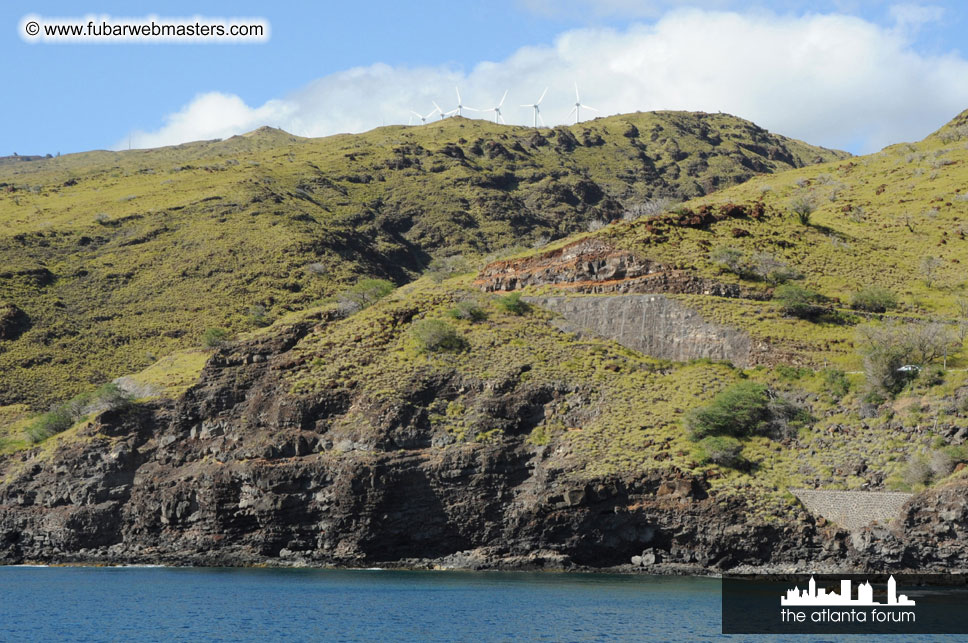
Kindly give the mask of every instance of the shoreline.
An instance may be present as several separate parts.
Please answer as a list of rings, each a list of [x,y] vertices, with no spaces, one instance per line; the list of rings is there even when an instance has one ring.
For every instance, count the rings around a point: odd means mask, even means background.
[[[719,578],[726,574],[773,574],[777,575],[796,574],[842,574],[927,573],[923,570],[863,568],[825,564],[811,566],[807,563],[794,565],[780,564],[756,566],[740,566],[726,570],[705,568],[700,566],[674,563],[657,564],[646,567],[629,564],[604,567],[576,565],[553,566],[530,564],[456,565],[433,560],[419,561],[381,561],[359,566],[338,564],[315,564],[305,561],[289,561],[277,559],[233,563],[225,560],[170,561],[153,563],[97,560],[28,561],[20,563],[0,563],[0,568],[103,568],[126,569],[227,569],[249,570],[254,569],[341,571],[408,571],[494,573],[534,573],[563,574]],[[936,574],[955,574],[966,573],[966,569],[932,570]]]

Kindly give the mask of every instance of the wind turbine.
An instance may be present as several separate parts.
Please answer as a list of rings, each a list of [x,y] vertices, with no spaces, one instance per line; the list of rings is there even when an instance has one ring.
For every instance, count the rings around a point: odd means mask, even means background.
[[[453,115],[462,116],[462,110],[477,111],[481,111],[474,108],[463,105],[462,102],[461,96],[459,92],[459,88],[455,87],[456,92],[458,101],[456,108],[446,113],[447,116]]]
[[[581,103],[578,87],[576,82],[575,84],[576,96],[576,101],[575,105],[571,111],[568,115],[569,118],[573,112],[576,117],[576,125],[580,120],[580,109],[583,108],[597,112],[598,110],[590,106]]]
[[[438,111],[440,115],[440,119],[443,120],[446,116],[445,112],[444,112],[436,102],[432,101],[432,103],[437,111]]]
[[[480,111],[493,111],[495,114],[495,122],[505,124],[505,122],[501,113],[501,108],[507,96],[509,90],[506,90],[499,104],[495,107],[486,109]]]
[[[532,104],[526,104],[519,107],[529,107],[533,109],[533,127],[537,129],[537,123],[540,119],[543,127],[545,124],[540,114],[539,106],[546,94],[548,90],[547,86],[541,96],[536,103]]]
[[[433,116],[437,112],[439,108],[435,106],[435,108],[425,116],[422,115],[414,111],[410,111],[412,115],[420,119],[421,124],[426,124],[427,120]]]

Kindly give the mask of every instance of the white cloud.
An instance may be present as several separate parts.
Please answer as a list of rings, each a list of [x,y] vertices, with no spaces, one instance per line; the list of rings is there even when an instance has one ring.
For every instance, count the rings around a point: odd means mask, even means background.
[[[895,21],[898,27],[902,29],[916,29],[926,24],[940,21],[944,15],[944,8],[939,6],[929,5],[923,5],[906,3],[892,5],[889,9],[889,14]]]
[[[153,132],[133,132],[133,145],[144,147],[226,136],[269,124],[306,137],[365,130],[383,124],[406,123],[411,110],[427,113],[435,100],[446,110],[455,107],[454,86],[459,84],[465,103],[478,107],[493,107],[507,87],[511,90],[502,110],[508,123],[530,124],[530,111],[517,105],[535,101],[545,86],[551,87],[541,107],[547,124],[564,123],[574,102],[573,82],[579,82],[583,100],[606,114],[663,109],[722,111],[738,115],[776,132],[828,146],[868,152],[897,141],[918,140],[968,106],[968,61],[957,55],[925,56],[914,51],[902,25],[921,24],[935,15],[907,6],[893,9],[897,27],[884,27],[844,14],[783,16],[768,12],[736,13],[693,9],[668,12],[653,24],[636,24],[624,30],[584,29],[562,33],[551,46],[524,47],[503,61],[481,63],[467,73],[451,68],[399,68],[383,64],[356,68],[321,78],[288,96],[251,108],[236,96],[213,93],[198,96]]]

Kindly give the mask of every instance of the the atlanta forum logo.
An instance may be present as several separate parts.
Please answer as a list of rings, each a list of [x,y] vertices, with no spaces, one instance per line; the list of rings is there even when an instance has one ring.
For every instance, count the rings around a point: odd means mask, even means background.
[[[887,582],[886,602],[874,601],[874,589],[869,582],[858,584],[856,598],[853,597],[852,584],[851,580],[841,580],[839,593],[835,591],[829,592],[824,588],[818,588],[815,579],[811,576],[807,588],[801,589],[797,586],[787,591],[785,595],[780,597],[781,619],[783,623],[803,623],[809,620],[816,623],[913,623],[916,619],[915,611],[902,608],[915,607],[915,601],[903,594],[897,595],[896,581],[892,575]]]

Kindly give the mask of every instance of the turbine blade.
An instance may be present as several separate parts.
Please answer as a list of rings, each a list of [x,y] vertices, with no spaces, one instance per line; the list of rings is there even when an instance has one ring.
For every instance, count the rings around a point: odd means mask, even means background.
[[[457,95],[458,101],[458,105],[462,104],[461,103],[461,97],[459,92],[459,88],[455,86],[455,90]]]
[[[438,111],[442,113],[443,113],[443,110],[435,103],[437,102],[432,101],[432,103],[436,109]]]
[[[580,99],[578,87],[577,82],[575,84],[576,98],[576,102],[579,103],[580,103]]]
[[[504,120],[502,115],[499,113],[498,112],[498,117],[499,119],[501,124],[506,124],[505,120]]]
[[[506,98],[509,91],[510,90],[506,90],[501,100],[498,105],[498,107],[501,107],[505,101]]]
[[[422,118],[422,116],[418,113],[414,111],[411,110],[411,114],[418,117],[418,118]]]
[[[531,104],[524,105],[526,104],[523,104],[519,106],[522,107],[532,108],[535,106]]]
[[[539,105],[545,96],[548,90],[548,87],[546,87],[543,92],[541,96],[535,105]]]
[[[566,117],[567,118],[569,117],[577,111],[578,107],[576,106],[577,107],[573,107]]]
[[[537,112],[537,117],[540,122],[542,126],[545,126],[545,121],[544,123],[543,118],[540,113],[541,112]]]
[[[599,112],[599,110],[593,107],[582,104],[582,106],[581,107],[589,110]]]
[[[487,111],[489,110],[483,110],[471,107],[466,106],[462,106],[462,109],[465,110],[477,112]]]

